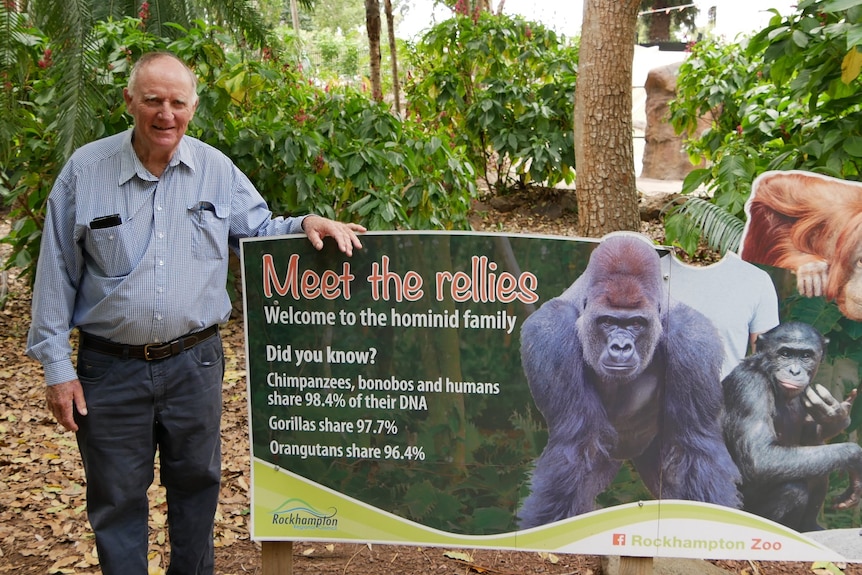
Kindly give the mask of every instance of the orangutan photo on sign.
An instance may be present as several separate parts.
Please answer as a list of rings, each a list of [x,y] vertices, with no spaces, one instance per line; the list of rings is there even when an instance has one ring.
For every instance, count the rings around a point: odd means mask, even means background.
[[[745,261],[792,270],[796,275],[798,293],[808,297],[822,296],[836,303],[843,315],[852,320],[862,320],[862,184],[802,171],[775,171],[762,174],[753,183],[751,196],[746,206],[748,218],[742,239],[740,255]]]

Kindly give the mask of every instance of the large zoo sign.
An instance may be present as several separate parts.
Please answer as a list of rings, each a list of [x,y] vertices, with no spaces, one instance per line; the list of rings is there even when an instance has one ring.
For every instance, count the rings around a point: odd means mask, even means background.
[[[750,332],[768,331],[785,311],[786,271],[769,268],[770,274],[734,256],[700,271],[686,266],[634,234],[616,234],[599,241],[473,233],[369,233],[362,236],[363,249],[348,258],[329,245],[317,253],[303,236],[242,241],[252,463],[252,537],[257,540],[319,540],[559,551],[572,553],[738,559],[811,560],[862,560],[840,545],[805,532],[822,524],[831,533],[858,525],[862,449],[845,438],[849,407],[833,380],[808,385],[820,362],[829,363],[822,334],[803,323],[787,321],[761,340],[758,356],[739,362]],[[734,393],[741,409],[724,403]],[[747,452],[753,443],[769,447]]]

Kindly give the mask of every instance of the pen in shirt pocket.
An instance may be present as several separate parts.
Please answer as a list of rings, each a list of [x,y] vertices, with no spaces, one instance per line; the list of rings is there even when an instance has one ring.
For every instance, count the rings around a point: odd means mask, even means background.
[[[199,222],[203,222],[203,212],[209,211],[215,213],[215,206],[211,202],[205,201],[201,201],[196,204],[196,210]]]

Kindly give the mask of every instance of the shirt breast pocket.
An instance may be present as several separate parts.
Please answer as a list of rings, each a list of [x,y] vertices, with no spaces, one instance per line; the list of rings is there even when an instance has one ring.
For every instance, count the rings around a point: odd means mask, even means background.
[[[130,221],[122,224],[106,228],[88,230],[85,243],[86,251],[94,263],[105,277],[123,277],[131,273],[140,256],[136,251]]]
[[[225,259],[227,257],[229,224],[228,219],[229,211],[228,206],[205,201],[201,201],[189,207],[189,215],[193,222],[192,250],[196,259],[201,260]]]

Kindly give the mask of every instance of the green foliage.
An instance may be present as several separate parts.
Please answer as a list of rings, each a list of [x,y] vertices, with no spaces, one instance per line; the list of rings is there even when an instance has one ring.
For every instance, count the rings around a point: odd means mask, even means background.
[[[183,29],[191,28],[196,19],[205,20],[215,25],[230,25],[230,29],[238,32],[237,38],[242,36],[245,41],[257,48],[268,44],[269,26],[263,20],[258,3],[247,0],[145,0],[127,0],[107,2],[92,1],[88,3],[95,21],[118,20],[128,17],[138,17],[141,21],[141,27],[153,36],[174,39],[181,38]]]
[[[366,22],[365,3],[348,0],[315,0],[311,9],[300,9],[300,18],[307,12],[311,30],[325,31],[331,34],[342,34],[349,37],[354,34],[356,30],[363,28]],[[288,17],[284,21],[291,21]]]
[[[99,136],[100,125],[92,121],[93,117],[110,106],[104,100],[105,92],[95,71],[99,71],[101,63],[98,58],[100,37],[99,22],[134,18],[136,26],[154,38],[168,38],[181,37],[182,31],[199,17],[212,24],[229,24],[237,43],[246,46],[260,47],[267,44],[269,31],[262,23],[254,6],[247,0],[218,0],[207,2],[192,0],[151,0],[147,2],[128,0],[107,3],[88,0],[76,2],[58,2],[51,0],[31,0],[21,4],[44,35],[49,38],[53,54],[53,75],[59,88],[55,95],[55,107],[59,112],[56,117],[58,134],[55,145],[59,162],[65,161],[75,148]]]
[[[143,52],[168,48],[189,63],[201,79],[200,105],[188,132],[223,150],[246,172],[276,212],[313,213],[362,223],[371,229],[466,229],[470,198],[476,194],[474,170],[461,149],[444,131],[439,134],[413,122],[400,120],[384,107],[351,88],[318,88],[298,70],[270,53],[262,61],[230,44],[230,37],[220,29],[197,22],[174,40],[154,37],[141,29],[139,19],[99,22],[88,58],[97,64],[86,72],[99,88],[104,106],[89,119],[92,139],[127,129],[132,119],[124,113],[122,93],[131,63]],[[47,194],[64,160],[55,153],[62,99],[57,93],[68,88],[59,81],[63,73],[50,65],[40,65],[50,41],[20,17],[10,21],[17,31],[0,47],[15,53],[19,71],[7,82],[4,103],[15,115],[1,128],[8,131],[1,147],[4,169],[0,175],[0,189],[4,202],[12,206],[13,230],[3,241],[14,247],[6,266],[20,266],[30,275],[37,257]]]
[[[204,82],[211,89],[203,95],[193,124],[200,138],[224,150],[253,181],[277,213],[307,211],[331,217],[363,222],[370,229],[466,229],[470,197],[475,196],[474,169],[445,134],[428,133],[414,123],[400,120],[385,106],[348,87],[317,88],[298,71],[275,60],[256,62],[225,55],[225,62],[210,62]]]
[[[733,218],[724,220],[731,228],[740,230],[744,219],[744,205],[750,193],[751,183],[758,173],[770,169],[793,167],[785,155],[793,150],[789,142],[790,131],[804,121],[804,108],[784,90],[774,87],[761,77],[762,59],[747,52],[738,45],[722,45],[714,41],[697,43],[689,57],[681,66],[677,86],[677,97],[671,104],[671,121],[677,131],[692,135],[697,127],[699,118],[709,118],[712,124],[697,138],[689,142],[688,150],[694,164],[704,159],[710,167],[695,170],[685,179],[683,193],[691,193],[704,188],[708,190],[712,203]],[[701,239],[703,230],[688,211],[673,211],[666,221],[667,240],[693,253]]]
[[[277,30],[282,33],[284,43],[288,45],[288,49],[284,54],[284,58],[300,62],[303,74],[312,79],[319,85],[349,85],[360,89],[368,69],[367,39],[354,30],[346,34],[339,31],[328,29],[308,32],[303,30],[298,37],[292,29],[282,27]]]
[[[517,182],[521,187],[532,182],[553,185],[561,181],[571,182],[574,176],[573,104],[576,75],[577,49],[567,45],[551,31],[539,24],[508,16],[482,12],[477,17],[457,16],[440,23],[430,30],[414,48],[411,54],[413,72],[406,85],[409,102],[409,113],[429,126],[443,128],[460,144],[465,146],[472,161],[483,168],[485,179],[494,182],[498,189],[504,190]]]
[[[862,2],[838,0],[806,0],[799,3],[797,12],[785,17],[775,14],[768,27],[743,43],[723,45],[714,40],[697,43],[687,61],[681,66],[676,99],[671,105],[671,120],[677,131],[693,135],[699,117],[709,118],[711,125],[701,136],[688,143],[694,164],[706,159],[710,168],[698,171],[686,181],[684,192],[692,192],[699,186],[706,187],[717,206],[743,220],[743,208],[755,176],[767,170],[802,169],[858,181],[862,167],[862,107],[859,96],[859,74],[862,62]],[[671,240],[685,246],[697,245],[697,229],[683,237],[677,236],[679,226],[672,219]]]
[[[4,124],[5,133],[0,148],[5,169],[0,175],[0,193],[3,203],[12,207],[12,226],[10,232],[2,241],[13,246],[5,267],[19,267],[32,279],[38,252],[48,193],[63,163],[63,155],[57,148],[64,122],[64,112],[69,103],[69,86],[62,80],[67,76],[60,63],[54,59],[50,40],[35,28],[21,29],[12,38],[12,44],[17,43],[19,75],[8,87],[15,96],[14,114],[10,114],[11,123]],[[126,19],[120,22],[108,21],[97,25],[92,36],[92,51],[86,59],[97,64],[87,72],[91,85],[99,87],[99,98],[103,105],[88,121],[88,134],[91,139],[129,128],[130,118],[123,114],[122,90],[132,58],[144,52],[165,45],[140,30],[137,19]]]
[[[739,245],[744,225],[743,221],[716,205],[702,198],[694,197],[688,199],[671,215],[667,218],[665,223],[667,234],[679,243],[687,253],[693,253],[698,247],[696,240],[701,234],[711,248],[723,254],[728,251],[736,251]],[[694,245],[685,242],[695,240]]]

